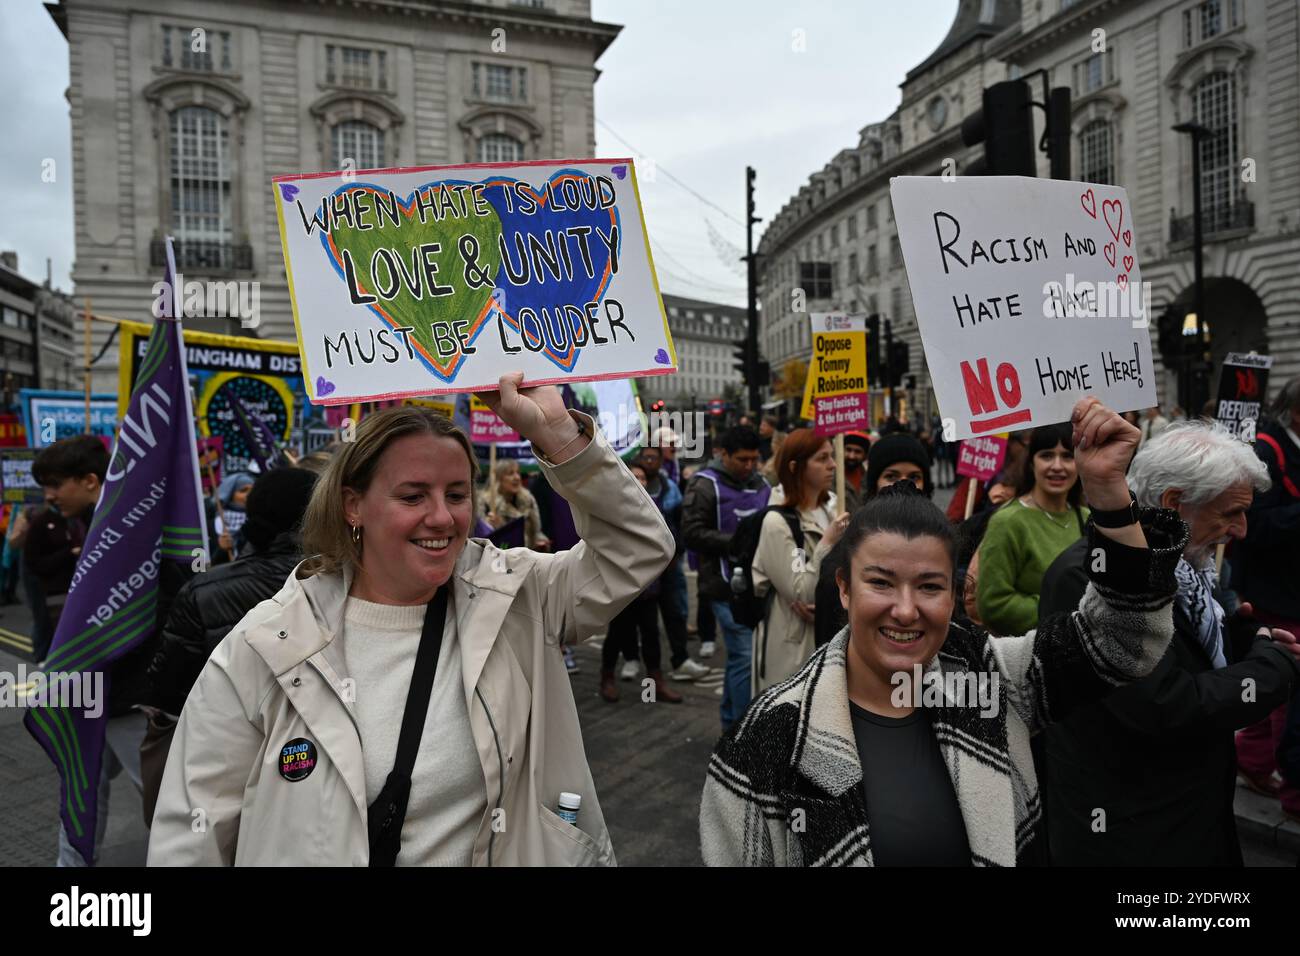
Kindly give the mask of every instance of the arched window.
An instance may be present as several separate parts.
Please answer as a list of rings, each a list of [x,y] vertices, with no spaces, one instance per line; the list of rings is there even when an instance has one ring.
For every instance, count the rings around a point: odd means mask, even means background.
[[[347,120],[335,124],[332,133],[332,160],[331,169],[338,170],[343,168],[345,160],[352,160],[354,169],[372,169],[384,166],[384,132],[372,124],[358,120]]]
[[[1225,72],[1213,72],[1201,79],[1192,90],[1193,120],[1216,134],[1202,139],[1200,144],[1201,186],[1206,228],[1211,230],[1225,226],[1231,215],[1231,206],[1237,197],[1237,112],[1235,80],[1232,74]]]
[[[509,162],[522,160],[523,156],[522,146],[519,141],[507,135],[498,133],[492,133],[479,138],[477,162]]]
[[[1103,184],[1111,184],[1115,183],[1113,137],[1110,123],[1105,120],[1096,120],[1085,125],[1079,135],[1079,177],[1081,181]]]
[[[170,113],[170,163],[172,206],[172,228],[177,238],[186,243],[206,241],[230,242],[232,232],[230,167],[227,119],[215,110],[197,106],[184,106]]]

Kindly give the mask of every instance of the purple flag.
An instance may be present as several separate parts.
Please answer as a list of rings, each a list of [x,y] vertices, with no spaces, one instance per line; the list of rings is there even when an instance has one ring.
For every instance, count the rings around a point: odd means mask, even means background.
[[[94,860],[98,785],[103,755],[109,671],[116,661],[139,646],[156,631],[160,576],[164,560],[191,565],[199,550],[206,557],[208,550],[189,385],[180,319],[173,318],[177,299],[172,240],[167,238],[166,304],[157,320],[113,448],[101,496],[88,531],[44,669],[46,685],[66,689],[100,681],[96,712],[80,706],[85,693],[50,695],[43,706],[29,708],[23,722],[54,763],[61,779],[60,807],[62,823],[70,841],[88,863]]]
[[[263,418],[247,407],[237,395],[232,395],[231,407],[251,457],[258,465],[259,473],[263,474],[275,468],[286,466],[288,463],[272,431]]]

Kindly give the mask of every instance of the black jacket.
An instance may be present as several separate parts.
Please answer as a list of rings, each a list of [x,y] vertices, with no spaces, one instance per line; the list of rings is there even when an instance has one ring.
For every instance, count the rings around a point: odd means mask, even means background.
[[[726,555],[731,536],[718,530],[716,492],[710,480],[697,474],[687,484],[682,509],[682,532],[686,547],[697,552],[699,559],[697,587],[700,597],[727,602],[732,596],[730,584],[722,575],[720,559]],[[736,482],[718,460],[713,460],[707,467],[719,476],[718,480],[735,489],[760,489],[767,484],[756,470],[745,483]]]
[[[1256,493],[1247,516],[1247,535],[1244,541],[1235,542],[1232,549],[1233,585],[1243,599],[1252,602],[1257,610],[1289,620],[1300,620],[1300,575],[1296,570],[1295,559],[1300,553],[1300,499],[1290,494],[1283,481],[1284,476],[1272,447],[1258,437],[1253,448],[1267,466],[1272,485],[1268,492]],[[1257,434],[1266,434],[1273,438],[1282,450],[1286,466],[1286,473],[1295,487],[1300,488],[1300,449],[1276,421],[1268,420],[1260,424]]]
[[[303,555],[296,535],[285,533],[276,537],[268,549],[211,569],[193,579],[177,594],[166,622],[161,643],[148,669],[150,703],[173,715],[179,714],[192,687],[213,650],[249,611],[278,592]]]
[[[1242,865],[1234,818],[1235,766],[1234,731],[1262,719],[1287,699],[1300,670],[1292,656],[1266,639],[1254,637],[1257,627],[1237,617],[1230,618],[1224,651],[1229,666],[1215,670],[1186,617],[1175,603],[1175,637],[1152,674],[1078,710],[1047,730],[1046,812],[1053,865],[1185,866]],[[1040,619],[1077,608],[1087,582],[1087,541],[1081,539],[1060,555],[1045,574],[1040,597]]]

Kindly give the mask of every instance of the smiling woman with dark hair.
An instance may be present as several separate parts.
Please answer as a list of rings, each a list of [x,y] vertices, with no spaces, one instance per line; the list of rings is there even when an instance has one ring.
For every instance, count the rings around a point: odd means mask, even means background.
[[[1034,428],[1017,489],[1017,498],[1005,504],[991,518],[978,552],[977,609],[982,622],[993,634],[1019,634],[1028,631],[1038,620],[1038,601],[1043,575],[1056,558],[1083,535],[1088,511],[1081,503],[1082,492],[1068,423]]]
[[[901,481],[856,512],[844,537],[837,579],[849,624],[787,681],[766,691],[715,748],[705,784],[700,819],[703,858],[709,865],[1014,865],[1042,861],[1040,796],[1029,747],[1031,737],[1075,707],[1151,672],[1173,636],[1174,567],[1188,534],[1174,513],[1146,509],[1136,524],[1124,475],[1138,441],[1138,430],[1093,399],[1084,399],[1073,410],[1073,435],[1086,491],[1096,508],[1091,542],[1107,559],[1090,565],[1091,583],[1077,613],[1052,619],[1026,636],[994,639],[980,628],[955,625],[955,531],[939,509]]]

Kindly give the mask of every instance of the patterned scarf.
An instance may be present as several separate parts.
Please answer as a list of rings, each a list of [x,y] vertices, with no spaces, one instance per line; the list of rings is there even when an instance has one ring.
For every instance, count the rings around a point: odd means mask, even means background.
[[[1178,589],[1176,600],[1180,608],[1190,620],[1195,634],[1211,659],[1216,670],[1226,666],[1222,637],[1224,610],[1211,594],[1217,585],[1217,575],[1213,561],[1209,561],[1203,569],[1195,569],[1185,558],[1180,560],[1175,570]]]

